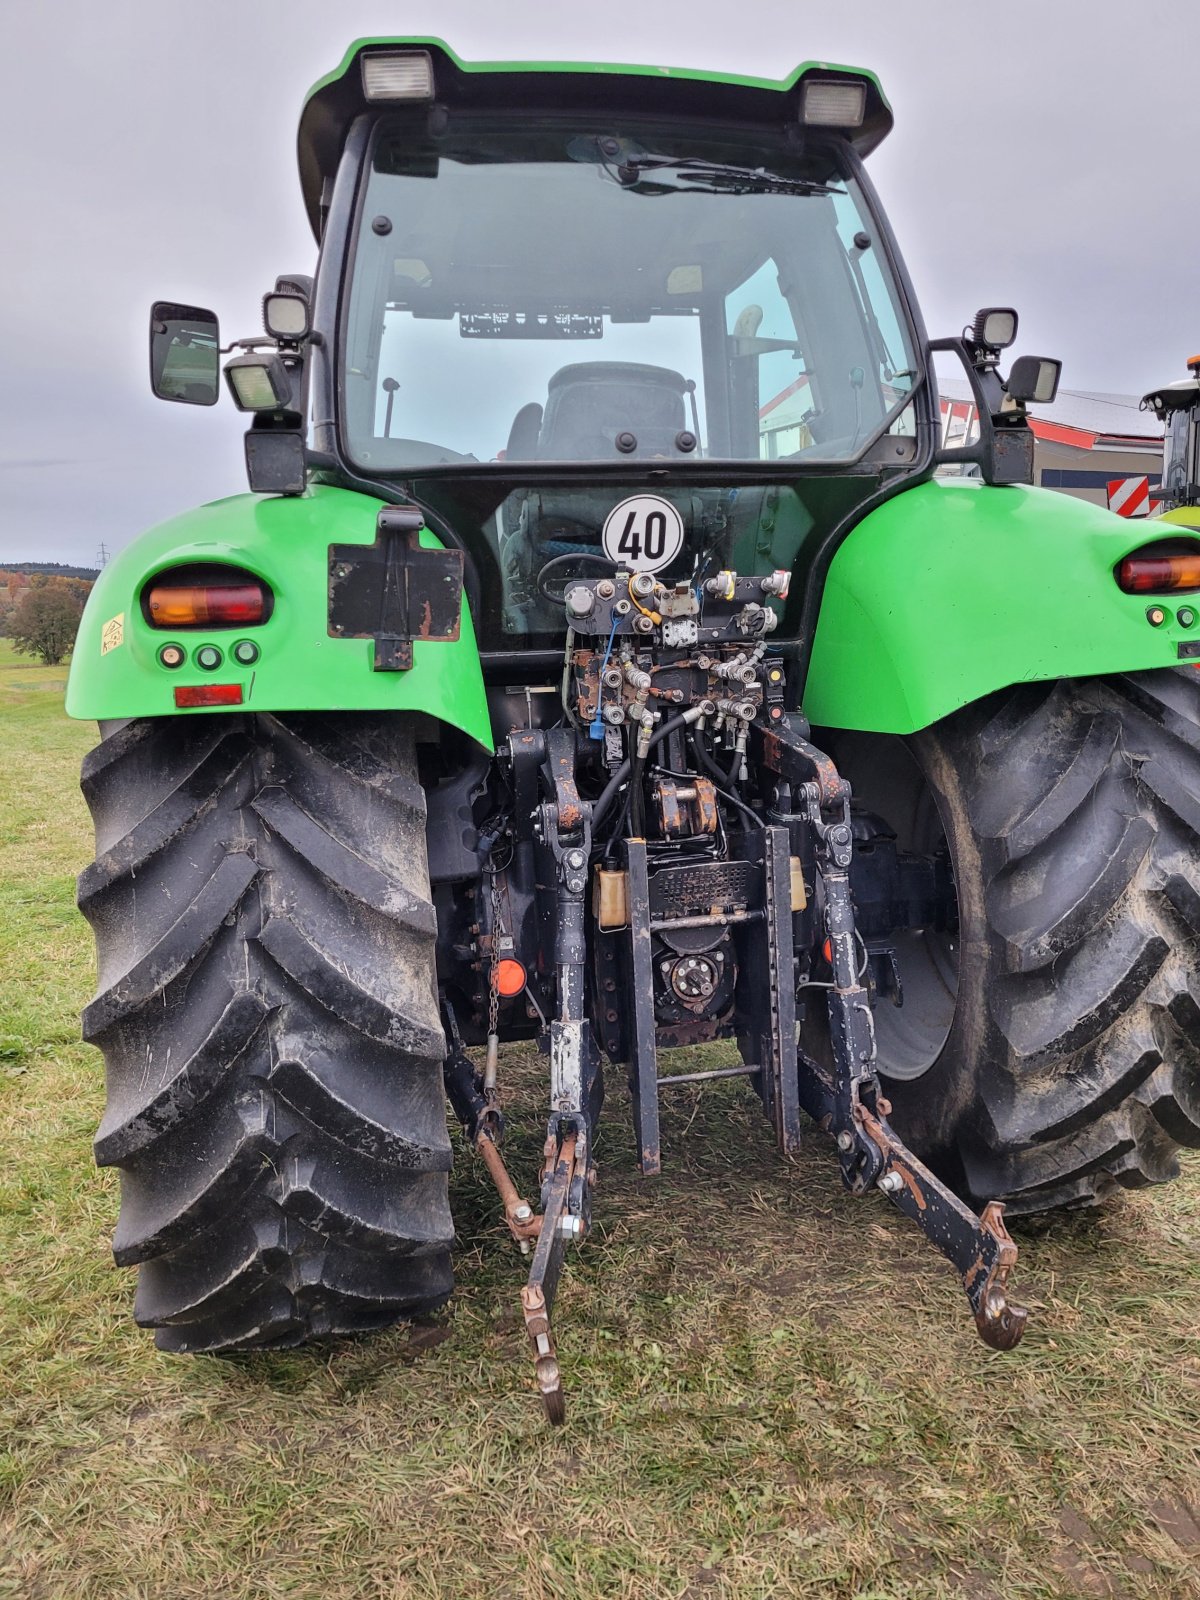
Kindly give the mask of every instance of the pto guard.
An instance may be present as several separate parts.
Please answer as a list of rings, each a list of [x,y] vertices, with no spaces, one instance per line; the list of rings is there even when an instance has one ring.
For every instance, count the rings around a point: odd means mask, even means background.
[[[835,556],[826,584],[804,698],[805,713],[816,726],[898,734],[911,733],[996,690],[1027,681],[1075,678],[1188,664],[1192,649],[1200,659],[1200,627],[1183,628],[1171,598],[1161,600],[1167,619],[1159,628],[1148,623],[1146,595],[1126,595],[1117,586],[1113,570],[1123,557],[1156,537],[1157,522],[1130,522],[1091,504],[1043,489],[1020,486],[998,488],[967,480],[934,480],[894,496],[855,527]]]
[[[168,715],[203,715],[229,711],[225,706],[178,711],[174,695],[175,687],[239,683],[244,711],[421,711],[457,728],[491,750],[491,733],[477,647],[465,599],[458,641],[415,640],[411,670],[374,672],[372,639],[331,637],[328,630],[330,544],[375,544],[379,499],[334,487],[314,486],[302,497],[235,496],[207,504],[152,529],[123,550],[102,572],[89,598],[73,653],[65,707],[72,718],[98,721]],[[153,630],[142,615],[140,596],[146,582],[168,567],[194,562],[229,563],[263,578],[275,595],[270,619],[254,627]],[[181,644],[188,652],[187,664],[172,671],[159,663],[158,652],[167,641]],[[230,648],[241,637],[252,638],[261,653],[252,668],[237,665]],[[216,671],[204,671],[194,665],[196,651],[204,644],[216,645],[225,659]],[[419,542],[426,548],[442,548],[439,539],[423,528]]]

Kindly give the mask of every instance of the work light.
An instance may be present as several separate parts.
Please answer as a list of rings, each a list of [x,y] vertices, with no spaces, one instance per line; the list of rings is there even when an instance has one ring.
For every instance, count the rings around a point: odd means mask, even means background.
[[[801,121],[809,126],[856,127],[862,125],[865,116],[866,84],[860,81],[824,80],[809,80],[803,85],[801,108]]]
[[[310,330],[310,318],[308,302],[304,296],[296,293],[275,291],[263,296],[263,321],[266,332],[272,337],[288,343],[296,343],[306,338]]]
[[[406,51],[402,52],[374,52],[361,57],[362,82],[365,98],[369,101],[416,101],[432,99],[434,91],[432,60],[426,51]]]
[[[1017,312],[1011,308],[994,308],[982,308],[976,315],[972,329],[973,342],[993,350],[1007,348],[1015,341],[1018,324]]]
[[[249,353],[235,358],[225,366],[225,375],[235,403],[242,411],[263,411],[280,409],[289,403],[291,396],[291,386],[281,358],[276,353]]]

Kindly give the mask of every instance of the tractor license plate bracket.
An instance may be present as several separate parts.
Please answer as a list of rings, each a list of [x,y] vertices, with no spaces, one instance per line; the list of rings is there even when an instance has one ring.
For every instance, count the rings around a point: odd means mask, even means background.
[[[374,544],[330,544],[328,555],[328,633],[335,638],[369,638],[375,640],[374,671],[406,671],[412,667],[414,640],[452,642],[460,637],[464,557],[460,550],[425,548],[418,543],[423,521],[420,511],[407,507],[384,507],[378,514],[376,538]]]

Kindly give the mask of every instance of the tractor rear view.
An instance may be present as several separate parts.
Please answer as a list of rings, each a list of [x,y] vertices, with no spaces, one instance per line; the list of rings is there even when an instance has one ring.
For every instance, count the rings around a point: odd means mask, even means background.
[[[885,1195],[951,1260],[984,1340],[1012,1347],[1026,1320],[1005,1289],[1016,1255],[1002,1215],[1081,1205],[1175,1174],[1177,1146],[1200,1143],[1196,933],[1200,930],[1200,647],[1178,598],[1200,589],[1200,535],[1183,529],[1168,552],[1105,511],[1034,489],[1025,402],[1053,398],[1058,363],[1026,356],[999,372],[1017,315],[990,307],[958,338],[930,341],[864,162],[893,121],[872,74],[810,63],[779,83],[629,66],[465,64],[437,40],[369,40],[310,93],[299,126],[301,188],[320,251],[316,276],[283,275],[264,299],[264,333],[225,346],[209,310],[163,300],[151,311],[151,382],[164,400],[211,405],[224,382],[245,413],[249,493],[192,510],[130,543],[96,583],[74,657],[67,709],[101,725],[82,777],[98,844],[78,894],[97,937],[99,980],[83,1029],[105,1056],[109,1098],[96,1156],[122,1173],[116,1260],[140,1268],[134,1314],[169,1351],[229,1351],[371,1329],[444,1302],[452,1289],[446,1100],[490,1173],[529,1268],[522,1307],[547,1415],[565,1411],[551,1315],[565,1253],[592,1225],[605,1070],[628,1076],[642,1173],[660,1170],[659,1101],[678,1082],[737,1075],[760,1100],[782,1159],[818,1130],[853,1193]],[[499,1046],[536,1039],[547,1059],[546,1159],[536,1176],[505,1168]],[[944,480],[933,353],[961,359],[982,421],[970,478]],[[660,1049],[727,1040],[733,1065],[665,1075]]]

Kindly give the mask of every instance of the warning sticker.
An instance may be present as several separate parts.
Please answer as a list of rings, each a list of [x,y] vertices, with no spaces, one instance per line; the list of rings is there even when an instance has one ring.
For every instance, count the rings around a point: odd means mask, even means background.
[[[123,645],[125,624],[124,613],[120,613],[102,626],[100,652],[102,656]]]

